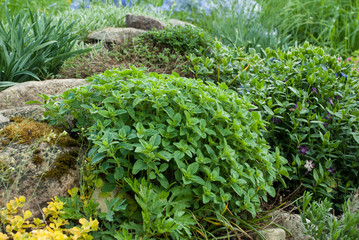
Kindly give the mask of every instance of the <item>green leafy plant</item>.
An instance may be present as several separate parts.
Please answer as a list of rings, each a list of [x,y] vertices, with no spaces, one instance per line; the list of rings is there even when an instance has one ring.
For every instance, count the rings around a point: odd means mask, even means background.
[[[339,203],[336,207],[340,206],[344,197],[358,182],[357,161],[359,154],[357,149],[358,141],[358,122],[359,114],[357,106],[359,100],[357,94],[359,83],[357,78],[352,75],[354,66],[348,61],[343,62],[335,57],[329,55],[321,48],[311,46],[307,43],[300,47],[292,48],[287,51],[266,49],[263,53],[265,57],[261,58],[255,51],[251,50],[249,55],[237,48],[227,48],[217,41],[210,57],[190,57],[196,77],[217,82],[224,82],[241,94],[249,97],[258,110],[262,112],[265,120],[269,122],[265,136],[272,147],[279,147],[283,156],[289,160],[292,180],[288,184],[293,188],[298,186],[298,180],[309,191],[313,192],[315,197],[326,197]]]
[[[301,217],[308,234],[312,239],[317,240],[326,240],[328,239],[333,240],[342,239],[355,240],[359,238],[359,232],[358,228],[359,220],[359,212],[352,213],[350,210],[351,201],[349,200],[346,201],[343,207],[343,215],[339,217],[334,216],[331,212],[332,208],[332,204],[326,199],[322,201],[312,201],[312,195],[307,192],[303,196],[303,208],[301,212]]]
[[[170,26],[161,31],[153,30],[140,35],[138,39],[144,43],[148,43],[149,42],[160,48],[168,48],[174,52],[178,52],[182,54],[195,53],[203,52],[204,50],[208,50],[208,47],[212,45],[213,39],[206,33],[203,30],[186,25],[187,26],[182,27],[178,26]]]
[[[71,31],[72,25],[66,27],[62,26],[62,22],[60,21],[53,23],[51,19],[43,15],[34,14],[30,12],[30,15],[17,14],[14,18],[7,13],[7,27],[0,23],[0,89],[15,85],[17,83],[23,82],[35,79],[38,80],[43,79],[51,75],[56,74],[65,59],[88,50],[79,50],[71,51],[77,38],[75,34]]]
[[[205,84],[199,80],[181,78],[175,73],[171,75],[161,75],[154,73],[146,75],[140,69],[133,68],[120,71],[112,70],[88,79],[90,85],[67,91],[62,96],[63,101],[55,102],[52,97],[42,96],[46,101],[45,107],[49,109],[46,114],[52,123],[67,124],[64,117],[71,114],[76,120],[76,129],[85,131],[85,136],[93,146],[89,153],[90,161],[97,169],[93,172],[104,180],[102,192],[110,192],[118,187],[123,195],[134,196],[138,207],[124,213],[127,218],[142,222],[140,229],[130,221],[131,229],[140,234],[149,234],[154,237],[166,234],[184,238],[188,231],[182,232],[192,223],[186,210],[196,211],[197,216],[202,217],[209,213],[205,209],[212,209],[221,214],[229,213],[224,209],[230,209],[233,214],[245,214],[249,211],[254,217],[260,206],[260,199],[267,200],[267,194],[275,196],[275,190],[271,185],[276,180],[287,174],[282,165],[285,161],[279,154],[278,149],[274,154],[268,151],[268,146],[262,137],[264,124],[259,113],[248,111],[253,107],[248,100],[229,90],[225,84],[218,86],[212,83]],[[187,225],[182,222],[182,218],[186,219]],[[176,212],[184,212],[180,217]],[[163,226],[167,221],[169,225]]]

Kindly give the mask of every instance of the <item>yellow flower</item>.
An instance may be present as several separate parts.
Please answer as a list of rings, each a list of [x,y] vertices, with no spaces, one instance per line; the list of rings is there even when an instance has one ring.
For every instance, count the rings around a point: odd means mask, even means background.
[[[71,0],[67,0],[68,3],[71,4]]]

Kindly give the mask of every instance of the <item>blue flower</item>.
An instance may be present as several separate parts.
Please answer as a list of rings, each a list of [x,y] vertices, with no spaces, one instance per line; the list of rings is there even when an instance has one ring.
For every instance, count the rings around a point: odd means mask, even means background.
[[[347,79],[347,75],[345,74],[346,73],[340,72],[342,76],[346,79]]]
[[[312,87],[313,92],[318,93],[318,90],[314,87]]]
[[[127,0],[121,0],[122,5],[123,7],[127,6]],[[129,0],[129,7],[132,7],[133,3],[133,1],[131,0]],[[116,1],[118,4],[118,0],[115,0],[114,0],[114,3]]]
[[[80,8],[89,8],[89,0],[75,0],[71,2],[70,8],[74,10],[76,10]]]

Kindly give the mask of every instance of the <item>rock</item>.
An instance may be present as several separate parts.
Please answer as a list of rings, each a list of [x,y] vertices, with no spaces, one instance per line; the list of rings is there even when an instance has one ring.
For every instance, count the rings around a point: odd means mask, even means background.
[[[123,43],[126,39],[132,40],[133,39],[139,35],[145,32],[144,30],[132,28],[116,28],[110,27],[99,31],[90,33],[87,38],[90,40],[103,41],[107,43],[114,43],[119,44]]]
[[[286,240],[286,234],[284,230],[279,228],[268,228],[270,229],[266,229],[259,231],[265,238],[265,240]],[[258,234],[256,240],[262,240],[262,239]]]
[[[0,112],[0,128],[1,128],[6,125],[10,122],[10,119],[6,117],[2,114]]]
[[[31,119],[39,120],[43,119],[43,115],[45,111],[45,109],[40,106],[34,105],[29,106],[13,108],[11,109],[1,110],[0,113],[0,128],[4,127],[5,126],[9,123],[11,118],[14,117],[33,118]]]
[[[38,217],[42,220],[42,208],[47,206],[47,202],[56,196],[66,196],[69,189],[79,185],[78,161],[79,157],[85,155],[84,151],[80,149],[77,141],[66,135],[61,135],[61,131],[46,124],[32,120],[19,118],[15,121],[0,130],[0,169],[1,173],[0,196],[0,206],[4,206],[7,202],[15,197],[26,196],[26,204],[23,210],[29,210],[33,213],[33,217]]]
[[[126,27],[134,28],[138,29],[147,30],[145,31],[151,30],[154,28],[158,30],[163,30],[165,26],[165,24],[157,19],[145,16],[131,14],[127,14],[126,17]]]
[[[308,236],[304,234],[306,230],[303,223],[300,215],[298,214],[294,214],[286,212],[282,210],[278,210],[271,213],[272,218],[273,222],[279,225],[284,227],[286,229],[291,233],[291,237],[290,237],[286,239],[295,240],[308,240],[311,238]]]
[[[42,102],[42,99],[37,95],[40,94],[55,95],[63,93],[67,89],[86,84],[83,79],[53,79],[55,80],[35,81],[31,81],[20,83],[16,85],[6,89],[0,92],[0,110],[10,109],[20,107],[29,106],[25,104],[28,101],[38,101]]]
[[[190,26],[195,28],[196,26],[190,23],[175,19],[170,19],[169,21],[169,25],[170,24],[173,26],[182,26],[180,27]]]
[[[108,212],[108,208],[106,202],[106,200],[109,201],[114,198],[115,198],[118,192],[119,191],[113,191],[109,193],[108,192],[108,196],[104,197],[101,196],[101,190],[100,188],[96,188],[92,193],[91,198],[92,199],[97,203],[99,204],[98,207],[99,212],[103,213],[107,213]]]

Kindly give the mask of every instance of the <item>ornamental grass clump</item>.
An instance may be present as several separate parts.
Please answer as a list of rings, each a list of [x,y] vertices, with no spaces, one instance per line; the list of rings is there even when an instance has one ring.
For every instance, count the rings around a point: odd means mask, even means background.
[[[175,239],[184,239],[191,234],[190,225],[196,224],[193,215],[203,220],[218,216],[237,216],[241,213],[243,218],[248,213],[255,216],[260,207],[261,199],[267,200],[267,194],[275,196],[275,190],[272,186],[273,182],[287,174],[283,166],[285,159],[280,156],[278,150],[273,154],[261,134],[265,126],[258,111],[249,111],[253,106],[247,99],[228,89],[225,84],[217,85],[199,80],[184,78],[175,73],[171,75],[147,74],[136,68],[121,70],[113,70],[87,79],[89,85],[67,91],[61,96],[63,100],[56,102],[51,98],[43,96],[46,101],[45,106],[48,110],[46,114],[52,123],[66,124],[65,117],[69,115],[75,119],[76,125],[75,131],[82,131],[92,147],[89,153],[89,162],[95,167],[94,174],[103,179],[102,192],[110,192],[116,189],[129,206],[116,215],[128,224],[122,225],[138,234],[154,238],[169,234]],[[128,200],[132,197],[136,202]]]
[[[88,51],[89,49],[73,50],[73,47],[78,37],[72,32],[73,23],[67,26],[63,26],[61,20],[54,23],[52,19],[44,14],[40,15],[36,13],[25,14],[19,13],[15,16],[10,16],[6,9],[6,23],[0,22],[0,91],[6,88],[22,82],[33,80],[42,80],[57,73],[65,60],[79,53]]]
[[[265,120],[270,123],[267,127],[266,137],[272,146],[278,146],[283,156],[288,160],[292,175],[289,185],[293,187],[297,186],[299,181],[307,190],[314,193],[313,197],[326,197],[338,203],[342,203],[345,196],[351,189],[359,184],[358,178],[359,136],[359,99],[358,94],[359,80],[351,75],[353,66],[348,62],[339,62],[336,57],[326,54],[322,48],[311,46],[307,43],[302,46],[285,51],[266,49],[264,59],[256,61],[254,57],[251,65],[247,71],[240,75],[235,85],[245,87],[243,93],[253,96],[252,101],[263,114]]]

